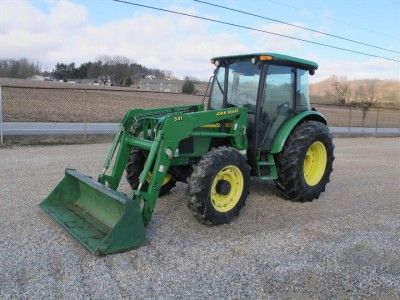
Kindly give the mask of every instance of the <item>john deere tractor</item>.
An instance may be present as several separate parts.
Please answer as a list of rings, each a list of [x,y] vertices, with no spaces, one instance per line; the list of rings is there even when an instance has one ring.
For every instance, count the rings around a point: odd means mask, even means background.
[[[211,61],[216,67],[214,74],[209,83],[210,90],[207,105],[201,104],[155,109],[133,109],[128,111],[123,119],[105,160],[103,170],[96,180],[84,175],[73,169],[66,169],[64,178],[40,206],[88,250],[99,255],[125,251],[142,245],[146,242],[145,225],[149,223],[158,197],[170,191],[178,181],[187,182],[189,192],[186,200],[190,211],[197,220],[208,225],[216,225],[230,222],[244,206],[249,193],[250,177],[255,177],[265,181],[274,181],[279,194],[294,201],[305,202],[318,198],[325,189],[332,171],[334,145],[323,114],[310,107],[308,88],[308,74],[313,75],[318,65],[311,61],[274,53],[214,57]],[[125,170],[128,182],[133,190],[133,196],[129,197],[117,190]]]

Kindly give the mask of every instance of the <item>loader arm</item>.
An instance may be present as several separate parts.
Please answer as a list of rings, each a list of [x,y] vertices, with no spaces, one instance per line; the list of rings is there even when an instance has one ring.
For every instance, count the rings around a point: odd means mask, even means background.
[[[145,139],[141,139],[134,136],[135,132],[133,127],[138,128],[144,125],[145,120],[149,117],[155,117],[178,112],[185,112],[200,111],[204,110],[204,105],[189,105],[187,106],[180,106],[167,108],[146,110],[140,109],[129,110],[125,115],[116,134],[104,161],[102,173],[98,177],[98,182],[105,184],[107,183],[111,189],[117,190],[119,184],[124,170],[126,166],[132,147],[133,147],[150,151],[152,141]],[[115,154],[116,154],[111,175],[106,175]],[[144,137],[147,137],[147,133],[143,129]],[[151,130],[154,128],[147,128]]]
[[[145,165],[140,175],[138,188],[134,193],[134,201],[143,201],[142,217],[145,224],[150,221],[161,186],[173,158],[177,158],[176,151],[180,142],[185,138],[202,136],[231,138],[233,146],[241,151],[247,149],[246,127],[247,123],[247,110],[243,108],[234,108],[204,111],[202,105],[197,106],[184,106],[173,108],[149,110],[132,110],[127,113],[123,120],[106,157],[103,170],[98,179],[99,183],[106,184],[113,190],[117,190],[132,149],[140,149],[148,153]],[[158,114],[162,115],[161,122],[153,126],[147,127],[146,121],[138,127],[145,125],[146,131],[156,132],[153,141],[149,135],[135,136],[131,126],[141,118],[144,122],[143,116],[153,116]],[[227,120],[233,124],[230,128],[230,132],[213,132],[198,129],[205,125],[219,122]],[[146,191],[142,189],[149,171],[153,174]],[[110,165],[115,153],[116,154],[111,174],[105,174]]]

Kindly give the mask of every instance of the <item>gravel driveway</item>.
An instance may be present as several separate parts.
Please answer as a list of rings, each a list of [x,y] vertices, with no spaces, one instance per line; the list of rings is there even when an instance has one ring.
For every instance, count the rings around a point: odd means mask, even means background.
[[[272,191],[271,186],[257,180],[253,180],[249,199],[239,218],[230,224],[216,227],[203,226],[194,219],[186,207],[186,185],[180,184],[168,195],[159,200],[151,222],[147,229],[150,245],[125,253],[99,258],[89,254],[85,250],[39,209],[38,205],[62,178],[65,167],[72,167],[93,176],[99,171],[108,145],[80,145],[0,149],[0,298],[153,298],[198,298],[225,297],[276,298],[310,297],[317,298],[400,298],[400,138],[358,138],[353,139],[335,139],[336,155],[332,180],[321,198],[311,203],[299,204],[280,199]],[[121,188],[122,192],[131,193],[125,181]]]

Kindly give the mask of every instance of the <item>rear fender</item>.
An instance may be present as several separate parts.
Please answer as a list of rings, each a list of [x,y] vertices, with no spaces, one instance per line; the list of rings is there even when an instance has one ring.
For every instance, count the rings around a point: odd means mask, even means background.
[[[275,135],[274,140],[272,145],[271,154],[275,154],[281,152],[287,139],[295,127],[299,124],[307,120],[311,120],[320,122],[324,124],[328,124],[323,114],[317,111],[305,111],[298,114],[285,122],[284,122]]]

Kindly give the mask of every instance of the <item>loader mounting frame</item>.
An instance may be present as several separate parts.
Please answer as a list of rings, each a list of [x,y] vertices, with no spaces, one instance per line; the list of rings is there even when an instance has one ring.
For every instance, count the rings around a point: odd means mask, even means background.
[[[103,167],[103,171],[99,176],[98,181],[103,184],[107,184],[113,190],[117,189],[132,149],[139,149],[148,152],[146,162],[140,176],[138,189],[133,192],[135,201],[143,201],[142,215],[144,224],[147,224],[150,220],[160,191],[161,185],[168,170],[171,165],[187,164],[189,158],[179,154],[177,150],[180,142],[188,137],[223,138],[230,138],[233,147],[239,150],[247,150],[246,126],[247,113],[245,108],[234,108],[208,111],[204,111],[204,105],[195,105],[149,110],[130,110],[124,118],[106,157]],[[143,117],[144,111],[146,115],[158,114],[162,115],[160,122],[147,127],[148,124],[141,124],[146,128],[142,131],[144,137],[147,129],[153,131],[154,140],[147,139],[133,135],[131,126],[137,117]],[[223,132],[212,130],[210,124],[216,124],[223,121],[229,121],[230,126],[228,132]],[[146,190],[142,190],[149,170],[153,174]],[[105,175],[115,155],[115,162],[110,175]],[[191,155],[200,157],[204,153],[198,152]]]

